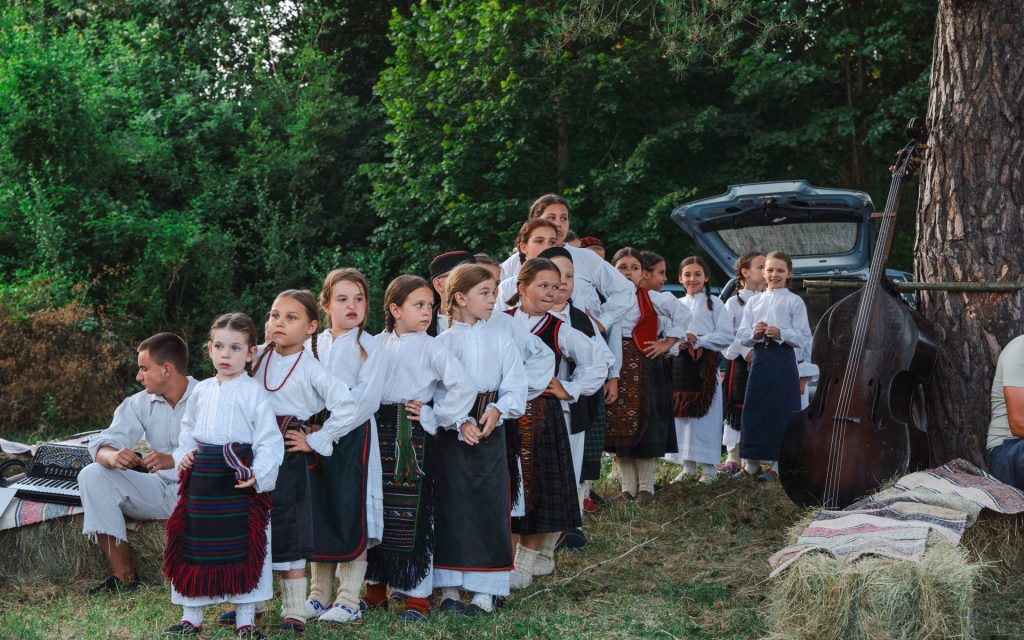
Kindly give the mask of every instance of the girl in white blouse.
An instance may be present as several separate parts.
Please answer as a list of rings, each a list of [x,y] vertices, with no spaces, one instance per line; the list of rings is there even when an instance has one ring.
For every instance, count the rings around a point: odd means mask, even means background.
[[[308,618],[318,617],[321,622],[347,623],[361,618],[359,598],[366,571],[366,550],[380,542],[383,531],[383,495],[378,438],[374,415],[380,405],[382,361],[378,339],[364,330],[368,302],[368,287],[362,274],[354,268],[332,270],[324,280],[318,303],[326,316],[326,328],[318,337],[319,358],[326,368],[350,388],[358,408],[355,419],[356,429],[343,436],[332,428],[324,428],[307,438],[332,443],[331,456],[321,456],[311,473],[314,506],[316,554],[311,565],[310,591],[306,611]],[[339,582],[335,595],[334,577],[337,569]],[[305,347],[312,352],[311,337]]]
[[[710,292],[710,274],[707,263],[699,256],[690,256],[680,263],[679,279],[687,294],[678,302],[689,311],[689,323],[685,331],[685,339],[677,345],[679,352],[674,359],[673,380],[690,378],[696,380],[699,390],[682,392],[685,402],[674,402],[675,426],[679,451],[664,457],[683,466],[675,481],[695,478],[698,466],[701,471],[701,483],[713,482],[718,476],[717,466],[721,459],[722,427],[722,395],[718,365],[720,352],[728,347],[733,339],[733,331],[724,303]]]
[[[525,420],[520,421],[523,496],[525,515],[513,519],[513,530],[522,536],[515,555],[515,567],[510,583],[512,588],[523,588],[531,585],[539,550],[548,534],[579,528],[581,523],[576,481],[562,403],[576,402],[580,397],[595,393],[602,385],[607,374],[607,363],[591,338],[551,315],[549,311],[554,301],[554,294],[561,281],[561,273],[551,260],[536,258],[525,261],[517,276],[517,292],[506,302],[512,307],[507,313],[542,340],[555,355],[557,372],[563,358],[571,359],[576,367],[566,381],[553,376],[545,393],[528,404]]]
[[[618,379],[612,378],[606,388],[608,425],[606,435],[609,450],[614,451],[622,490],[618,499],[646,502],[654,497],[654,481],[657,459],[678,450],[672,415],[672,403],[668,364],[664,357],[683,335],[689,320],[689,312],[670,295],[654,294],[639,284],[647,274],[641,261],[642,252],[626,246],[613,256],[613,265],[634,285],[634,294],[623,320],[613,328],[609,338],[609,345],[616,360]]]
[[[209,353],[217,375],[196,384],[182,418],[178,446],[172,457],[182,473],[182,495],[168,523],[168,547],[165,556],[165,573],[172,584],[171,601],[184,608],[181,621],[167,629],[163,635],[198,636],[206,605],[229,601],[236,605],[235,625],[241,637],[266,637],[254,626],[255,604],[273,598],[271,569],[269,495],[275,488],[284,452],[283,440],[265,391],[255,379],[245,375],[256,349],[257,336],[254,322],[245,314],[235,313],[218,316],[210,330]],[[228,558],[222,565],[195,561],[204,544],[223,553],[227,544],[231,519],[240,510],[248,515],[238,545],[242,560]],[[201,539],[210,529],[208,522],[193,513],[209,509],[204,499],[218,498],[215,517],[220,526],[215,538]],[[204,482],[208,488],[213,476],[223,476],[217,493],[195,486]],[[232,485],[241,504],[234,506],[227,504]],[[204,472],[192,482],[192,467],[197,464]],[[251,525],[261,519],[265,524],[255,530]]]
[[[477,395],[474,410],[457,431],[441,430],[435,437],[435,447],[445,471],[435,486],[437,497],[434,567],[435,586],[443,587],[440,608],[472,616],[491,614],[494,606],[493,598],[508,596],[510,573],[513,567],[510,520],[512,494],[504,421],[518,419],[525,410],[528,390],[525,368],[514,340],[508,331],[488,331],[495,304],[498,284],[487,269],[479,265],[465,264],[457,267],[449,275],[445,297],[445,311],[451,326],[437,337],[458,359],[475,385]],[[459,588],[472,592],[472,600],[468,607],[462,604]]]
[[[316,465],[318,456],[332,456],[334,441],[362,425],[357,422],[357,405],[347,385],[329,372],[318,360],[316,335],[319,323],[319,311],[315,297],[307,290],[288,290],[279,294],[274,301],[266,325],[268,343],[261,349],[254,367],[254,377],[263,384],[284,436],[286,451],[277,487],[273,495],[272,526],[274,571],[281,571],[282,611],[281,629],[302,633],[306,619],[306,561],[315,555],[314,515],[309,468]],[[310,419],[326,409],[330,414],[318,432]],[[304,347],[306,339],[311,339],[311,352],[307,353]]]
[[[741,415],[749,369],[749,364],[753,354],[752,348],[742,346],[737,335],[737,331],[742,320],[744,308],[751,298],[765,288],[763,273],[765,255],[759,251],[751,251],[742,255],[736,260],[734,273],[735,293],[727,300],[725,305],[732,325],[733,341],[723,354],[729,362],[723,387],[724,416],[723,443],[727,452],[727,459],[718,469],[719,473],[724,473],[730,476],[741,474],[741,461],[739,451]]]
[[[429,284],[418,276],[402,275],[389,284],[384,298],[386,330],[377,336],[382,348],[381,405],[377,418],[384,492],[384,528],[382,542],[368,552],[367,576],[370,581],[365,598],[368,609],[386,606],[388,583],[404,596],[405,610],[398,615],[401,619],[413,622],[422,621],[429,610],[429,600],[433,587],[432,564],[433,542],[434,479],[431,471],[437,464],[433,436],[441,429],[457,430],[469,420],[476,394],[476,387],[452,352],[438,340],[425,333],[431,323],[433,292]]]
[[[741,455],[745,460],[743,474],[756,476],[763,481],[778,480],[777,465],[782,437],[793,412],[801,410],[797,354],[809,350],[812,337],[804,301],[787,288],[792,269],[792,262],[786,253],[774,252],[766,256],[764,272],[768,290],[750,299],[745,306],[743,316],[737,335],[741,345],[753,348],[754,352],[747,384],[741,421]],[[757,476],[761,464],[770,467]]]

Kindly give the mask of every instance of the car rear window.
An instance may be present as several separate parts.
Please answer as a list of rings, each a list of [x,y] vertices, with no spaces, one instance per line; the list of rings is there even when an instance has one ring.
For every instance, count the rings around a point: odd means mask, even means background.
[[[741,255],[751,250],[764,251],[782,251],[791,256],[809,256],[829,254],[845,254],[855,249],[859,224],[855,222],[822,222],[816,223],[800,222],[798,223],[757,226],[729,229],[721,229],[717,231],[723,241],[734,254]]]

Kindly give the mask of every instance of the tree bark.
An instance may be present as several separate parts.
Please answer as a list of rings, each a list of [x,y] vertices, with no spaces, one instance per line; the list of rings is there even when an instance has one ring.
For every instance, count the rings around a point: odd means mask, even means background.
[[[916,276],[921,281],[1021,282],[1024,259],[1024,76],[1019,69],[1024,57],[1024,0],[940,0],[936,27],[927,121],[930,129],[930,148],[926,155],[920,187],[915,258]],[[922,313],[935,324],[941,347],[939,362],[927,392],[927,415],[934,462],[944,462],[959,456],[985,465],[985,444],[990,412],[990,388],[998,355],[1007,342],[1024,331],[1021,293],[962,293],[922,291],[920,295]]]

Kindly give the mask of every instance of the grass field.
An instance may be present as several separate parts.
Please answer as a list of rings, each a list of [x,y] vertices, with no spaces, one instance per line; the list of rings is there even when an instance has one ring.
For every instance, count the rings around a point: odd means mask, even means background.
[[[740,639],[764,637],[769,629],[759,607],[767,591],[768,557],[784,544],[784,530],[801,516],[777,485],[765,486],[746,481],[722,481],[713,485],[669,485],[651,504],[619,503],[587,516],[584,524],[591,542],[583,552],[559,552],[556,574],[538,579],[531,589],[513,594],[507,607],[492,617],[472,620],[434,612],[425,623],[411,626],[398,623],[388,614],[376,611],[352,626],[324,628],[312,622],[304,636],[309,639],[332,638],[601,638]],[[84,584],[74,583],[4,585],[0,594],[0,639],[126,639],[158,637],[161,630],[178,619],[180,610],[170,604],[167,589],[158,585],[133,594],[110,597],[88,597],[77,594]],[[1024,593],[1019,582],[991,583],[978,612],[979,637],[1006,638],[1024,636]],[[224,607],[208,611],[203,638],[234,638],[230,630],[210,622]],[[266,627],[273,639],[291,636],[274,632],[279,603],[274,601]]]

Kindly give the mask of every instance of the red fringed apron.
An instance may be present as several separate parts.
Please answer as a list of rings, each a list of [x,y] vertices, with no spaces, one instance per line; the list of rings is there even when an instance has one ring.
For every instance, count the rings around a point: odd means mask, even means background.
[[[241,480],[251,477],[252,452],[249,444],[232,443],[224,446],[200,444],[191,469],[181,471],[178,502],[168,521],[167,544],[164,561],[164,575],[181,595],[192,598],[244,594],[255,589],[262,574],[267,550],[267,527],[270,518],[271,498],[269,494],[233,487]]]

